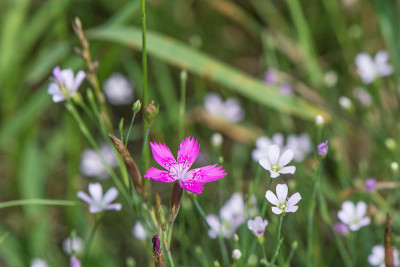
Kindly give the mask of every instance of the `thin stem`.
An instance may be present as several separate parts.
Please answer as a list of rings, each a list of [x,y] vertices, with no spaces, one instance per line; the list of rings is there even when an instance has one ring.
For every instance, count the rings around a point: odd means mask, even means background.
[[[171,267],[172,267],[176,266],[174,264],[170,250],[168,250],[167,253],[168,259]]]
[[[145,107],[148,103],[147,81],[147,59],[146,38],[146,19],[145,0],[140,0],[141,15],[142,19],[141,18],[142,26],[142,63],[143,83],[143,103]]]
[[[261,213],[261,217],[263,217],[265,213],[268,206],[268,201],[264,201],[264,202]],[[272,178],[270,178],[267,188],[267,191],[271,189],[270,188],[272,183]]]
[[[266,264],[268,265],[268,261],[266,251],[265,244],[264,243],[262,244],[261,245],[263,253],[263,259],[264,259]]]
[[[88,240],[86,244],[85,255],[83,259],[85,259],[82,261],[86,262],[87,258],[88,258],[92,242],[96,231],[98,227],[99,226],[104,214],[100,215],[102,216],[97,217],[94,225],[90,233]]]
[[[74,201],[62,200],[40,199],[22,199],[18,200],[14,200],[2,202],[0,204],[0,209],[5,208],[17,206],[36,205],[44,205],[65,206],[74,206],[78,205],[78,202]]]
[[[128,131],[125,142],[125,146],[127,146],[129,138],[133,124],[136,114],[135,112],[134,112],[132,117]]]
[[[181,84],[181,92],[180,105],[179,128],[179,140],[182,140],[184,137],[184,119],[185,109],[186,89],[187,73],[186,71],[182,71],[180,76]]]
[[[278,255],[281,243],[282,243],[283,239],[281,241],[280,235],[281,237],[281,231],[283,219],[284,216],[282,214],[280,217],[279,227],[278,225],[277,243],[277,246],[274,253],[273,258],[271,260],[271,265],[273,266]]]

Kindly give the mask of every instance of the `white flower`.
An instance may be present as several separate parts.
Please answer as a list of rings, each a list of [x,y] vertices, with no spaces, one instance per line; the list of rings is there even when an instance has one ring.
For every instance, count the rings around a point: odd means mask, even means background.
[[[305,133],[304,133],[297,136],[295,135],[289,135],[287,139],[287,145],[286,147],[290,149],[294,152],[294,158],[293,156],[294,161],[298,162],[302,162],[313,149],[313,148],[309,135]]]
[[[376,54],[374,59],[366,53],[361,53],[356,56],[355,61],[359,75],[364,83],[369,84],[373,82],[377,78],[391,75],[393,72],[393,67],[388,64],[389,54],[385,51],[380,51]]]
[[[239,193],[234,193],[231,197],[221,208],[220,213],[220,217],[214,214],[207,215],[206,219],[211,228],[208,232],[209,237],[213,239],[220,235],[226,238],[231,238],[235,233],[237,228],[245,221],[246,217],[245,211],[245,207],[242,195]]]
[[[336,85],[338,80],[338,76],[336,72],[332,70],[325,72],[323,79],[324,77],[324,81],[325,85],[331,87]]]
[[[82,152],[81,156],[81,160],[80,169],[83,175],[90,177],[96,177],[102,180],[108,178],[109,174],[100,157],[95,150],[91,149],[87,149]],[[112,148],[107,145],[105,145],[100,148],[101,155],[105,158],[104,159],[110,167],[115,168],[118,164],[117,158]]]
[[[338,217],[342,222],[348,226],[351,231],[356,231],[360,229],[360,228],[369,224],[370,224],[370,218],[365,216],[367,212],[367,206],[365,202],[362,201],[358,202],[355,206],[353,202],[348,201],[345,201],[342,205],[342,209],[337,213]]]
[[[368,257],[368,263],[373,266],[385,267],[385,251],[384,246],[380,245],[376,245],[372,248],[372,252]],[[394,266],[398,266],[399,264],[399,252],[397,249],[393,249],[393,262]]]
[[[315,118],[315,122],[317,126],[321,126],[324,125],[325,121],[322,115],[318,114]]]
[[[276,187],[276,195],[269,190],[267,191],[265,196],[268,201],[272,204],[276,206],[277,207],[272,207],[272,212],[278,215],[282,213],[293,212],[297,211],[298,207],[298,206],[295,205],[302,199],[300,194],[298,192],[294,194],[289,198],[287,198],[288,192],[288,188],[286,184],[278,184]]]
[[[350,99],[349,98],[345,96],[341,96],[339,99],[339,104],[343,109],[348,110],[352,107],[352,103]]]
[[[132,229],[132,234],[139,240],[145,240],[147,237],[147,233],[145,229],[142,224],[138,221],[136,223]]]
[[[220,147],[222,145],[223,141],[223,137],[220,133],[216,132],[218,133],[214,133],[211,138],[211,145],[216,148]]]
[[[279,176],[281,174],[294,174],[296,169],[294,166],[285,166],[293,159],[294,153],[291,149],[286,150],[281,156],[280,154],[280,150],[278,146],[276,145],[271,145],[268,149],[268,156],[267,158],[263,158],[259,160],[259,164],[265,169],[271,172],[271,178],[275,178]]]
[[[277,133],[273,135],[272,140],[268,137],[264,136],[259,137],[256,141],[256,147],[252,152],[252,156],[253,160],[257,162],[262,158],[267,158],[268,156],[268,150],[271,145],[275,144],[279,146],[282,150],[284,143],[284,137],[281,133]]]
[[[133,100],[133,86],[130,82],[126,77],[119,73],[113,73],[103,84],[103,89],[108,100],[111,104],[115,105],[119,105],[130,104]]]
[[[224,102],[218,94],[214,93],[210,93],[205,96],[204,101],[204,106],[206,110],[210,115],[221,118],[229,122],[235,123],[241,121],[244,117],[244,111],[240,105],[237,99],[233,98],[229,98]]]
[[[239,260],[241,258],[242,254],[240,250],[238,249],[234,249],[232,252],[232,258],[236,260]]]
[[[263,235],[266,227],[268,225],[268,221],[267,220],[263,220],[260,216],[258,216],[253,220],[248,220],[247,225],[249,229],[250,230],[257,236]]]
[[[83,246],[84,246],[83,240],[80,237],[76,236],[72,239],[72,243],[70,238],[66,238],[63,242],[62,246],[64,251],[68,254],[71,255],[73,251],[74,253],[79,255],[83,250]]]
[[[53,70],[53,76],[54,82],[49,84],[48,92],[52,97],[53,102],[57,103],[65,100],[66,98],[64,94],[65,93],[72,97],[74,96],[85,77],[85,73],[82,70],[77,73],[75,77],[72,69],[61,70],[59,66],[56,66]],[[65,86],[65,92],[60,88]]]
[[[362,106],[367,107],[371,106],[372,102],[372,98],[368,91],[361,87],[355,87],[353,91],[353,96],[358,99],[358,100]]]
[[[30,263],[30,267],[49,267],[49,264],[44,260],[39,258],[36,258],[32,259]]]
[[[98,183],[90,183],[88,188],[90,193],[91,197],[84,192],[80,190],[77,194],[77,196],[84,201],[89,204],[89,213],[97,213],[101,212],[105,210],[114,210],[118,211],[121,210],[122,206],[120,203],[115,203],[111,204],[111,202],[115,200],[118,195],[118,192],[116,188],[112,187],[103,195],[103,191],[102,186]]]

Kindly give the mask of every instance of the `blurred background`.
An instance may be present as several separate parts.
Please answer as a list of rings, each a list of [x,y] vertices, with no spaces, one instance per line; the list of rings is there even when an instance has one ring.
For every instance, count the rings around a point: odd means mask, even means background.
[[[359,0],[324,1],[208,0],[148,0],[146,4],[149,100],[153,100],[161,108],[150,134],[150,140],[165,142],[175,156],[179,144],[178,131],[180,87],[180,71],[185,68],[188,72],[185,123],[185,136],[194,136],[202,146],[197,166],[214,163],[222,155],[228,176],[217,183],[208,184],[199,200],[207,214],[218,213],[218,209],[235,191],[246,195],[259,167],[252,157],[256,139],[262,135],[270,137],[279,132],[285,136],[307,134],[311,149],[297,165],[296,178],[280,180],[272,184],[288,181],[291,193],[302,192],[304,208],[286,220],[282,231],[285,236],[281,256],[288,254],[294,239],[300,243],[291,266],[305,266],[305,208],[310,199],[310,186],[316,161],[315,148],[319,141],[329,140],[330,150],[322,174],[324,178],[323,190],[328,200],[332,220],[337,221],[336,214],[342,201],[348,198],[363,199],[376,208],[369,211],[375,224],[353,239],[358,266],[364,266],[373,244],[382,243],[385,212],[390,211],[393,215],[395,228],[399,226],[397,187],[386,189],[371,196],[350,191],[364,185],[364,180],[374,176],[379,181],[397,181],[398,176],[389,165],[400,160],[397,144],[399,137],[398,115],[399,107],[400,33],[396,29],[400,22],[399,1]],[[1,0],[0,5],[0,202],[21,199],[44,199],[77,200],[76,193],[80,190],[87,191],[87,183],[100,181],[82,172],[82,152],[91,147],[62,103],[54,103],[47,91],[53,66],[60,65],[62,69],[85,70],[85,63],[73,50],[81,45],[72,28],[74,17],[80,18],[90,44],[92,59],[98,62],[98,78],[103,89],[108,78],[114,73],[122,74],[133,89],[131,103],[113,104],[108,95],[108,107],[116,136],[121,116],[128,124],[132,115],[132,102],[143,97],[141,54],[141,17],[139,0],[125,1],[87,0]],[[79,236],[86,240],[95,219],[84,204],[73,207],[28,205],[0,209],[0,266],[29,266],[34,258],[43,258],[52,266],[69,266],[69,257],[63,248],[63,242],[74,229]],[[93,242],[90,256],[84,266],[133,266],[125,263],[134,260],[137,266],[153,265],[151,232],[142,240],[131,233],[139,215],[125,207],[121,212],[107,212]],[[178,266],[212,266],[214,260],[222,258],[216,241],[203,235],[207,229],[189,199],[185,197],[174,230],[172,252]],[[372,57],[380,50],[386,51],[393,72],[368,84],[359,75],[361,67],[354,60],[359,53],[366,53]],[[313,254],[321,266],[342,266],[332,233],[325,227],[318,224],[313,238],[322,244]],[[206,96],[212,92],[217,93],[222,101],[232,97],[239,106],[239,119],[223,117],[223,123],[213,118]],[[139,166],[143,137],[142,115],[135,120],[128,149]],[[171,186],[153,182],[153,190],[158,192],[166,206],[169,202]],[[266,177],[264,173],[256,194],[259,209],[265,200]],[[105,141],[92,122],[82,112],[82,117],[101,146]],[[323,115],[326,125],[319,137],[314,121],[317,114]],[[271,226],[267,235],[274,239],[278,218],[268,217]],[[224,138],[221,146],[212,143],[211,138],[215,132],[220,132]],[[111,179],[102,179],[103,189],[113,186]],[[89,84],[86,80],[80,88],[83,96]],[[245,223],[237,232],[247,236]],[[227,241],[228,249],[234,248],[234,240]],[[316,222],[323,220],[316,215]],[[266,249],[272,253],[273,246]]]

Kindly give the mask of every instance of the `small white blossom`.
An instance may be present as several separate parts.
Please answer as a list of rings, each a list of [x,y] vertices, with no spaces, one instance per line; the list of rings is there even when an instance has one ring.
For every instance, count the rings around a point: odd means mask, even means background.
[[[139,240],[145,240],[147,237],[147,233],[145,229],[142,224],[138,221],[136,223],[132,229],[132,234]]]
[[[70,97],[74,96],[85,77],[85,73],[82,70],[77,73],[75,77],[72,69],[61,70],[59,66],[56,66],[53,70],[53,76],[54,82],[49,84],[48,92],[52,97],[53,102],[57,103],[66,100],[64,93],[69,95]],[[65,92],[60,88],[65,86]]]
[[[278,215],[282,213],[293,212],[297,211],[298,208],[299,207],[295,205],[302,199],[300,194],[298,192],[294,194],[289,198],[287,198],[288,192],[288,188],[286,184],[278,184],[276,187],[276,196],[272,191],[268,190],[265,196],[268,201],[272,204],[276,206],[277,207],[272,207],[272,212]]]
[[[229,98],[224,102],[219,95],[215,93],[210,93],[205,96],[204,101],[204,106],[207,112],[211,115],[215,117],[221,118],[229,122],[236,123],[240,121],[244,118],[244,111],[240,104],[238,100],[234,98]]]
[[[271,178],[276,178],[281,174],[294,174],[297,167],[293,166],[285,166],[293,159],[294,153],[291,149],[287,149],[281,156],[280,154],[280,150],[278,146],[276,145],[271,145],[268,149],[268,156],[267,158],[263,158],[259,160],[259,164],[265,169],[271,172]]]
[[[332,70],[330,70],[324,74],[324,81],[325,85],[331,87],[336,85],[338,80],[338,76],[336,72]]]
[[[239,260],[241,258],[242,254],[240,250],[238,249],[234,249],[232,252],[232,258],[236,260]]]
[[[380,245],[375,245],[372,249],[372,251],[370,255],[368,257],[368,263],[373,266],[385,267],[385,251],[384,246]],[[393,249],[393,262],[394,266],[399,266],[399,252],[397,249]]]
[[[211,145],[214,147],[220,147],[222,145],[223,141],[223,136],[219,133],[214,133],[211,138]]]
[[[372,102],[372,98],[368,91],[361,87],[355,87],[353,91],[353,96],[358,99],[358,100],[362,106],[367,107],[371,106]]]
[[[341,96],[339,99],[339,104],[343,109],[348,110],[352,107],[352,103],[350,99],[349,98],[345,96]]]
[[[39,258],[36,258],[32,259],[30,263],[30,267],[49,267],[49,264],[44,260]]]
[[[111,202],[115,200],[118,195],[118,190],[112,186],[103,196],[103,191],[102,186],[98,183],[90,183],[88,188],[90,196],[85,193],[86,192],[80,191],[77,194],[77,196],[84,201],[89,204],[89,213],[97,213],[102,212],[106,210],[114,210],[118,211],[121,210],[122,206],[120,203],[115,203],[111,204]]]
[[[322,115],[318,114],[315,118],[315,122],[317,126],[321,126],[324,125],[325,121]]]
[[[398,172],[399,168],[399,164],[396,162],[392,162],[390,166],[392,171],[394,172]]]
[[[359,202],[355,205],[350,201],[346,201],[342,204],[342,208],[337,214],[340,221],[341,221],[348,226],[351,231],[356,231],[360,229],[360,228],[370,224],[370,218],[365,216],[367,212],[367,206],[365,202],[361,201]]]
[[[249,230],[251,230],[252,231],[254,235],[259,236],[264,234],[265,229],[268,224],[268,222],[267,220],[263,220],[260,216],[258,216],[253,220],[249,219],[247,223]]]
[[[108,100],[111,104],[116,105],[121,105],[130,104],[133,100],[133,86],[129,80],[126,77],[119,73],[113,73],[103,84],[103,89]]]
[[[82,152],[81,156],[81,160],[80,169],[83,175],[90,177],[96,177],[103,180],[108,178],[109,174],[100,157],[95,150],[91,149],[87,149]],[[106,162],[110,167],[115,168],[118,164],[117,158],[112,148],[107,145],[103,145],[100,149],[101,154]]]
[[[393,72],[393,67],[388,63],[389,57],[388,53],[385,51],[380,51],[376,54],[374,60],[368,53],[361,53],[356,56],[355,61],[357,68],[357,70],[362,80],[365,84],[369,84],[373,82],[376,78],[381,77],[390,76]]]
[[[268,156],[268,150],[271,145],[275,144],[279,146],[282,150],[284,143],[284,137],[281,133],[277,133],[272,136],[272,140],[266,136],[262,136],[257,139],[255,143],[256,147],[252,152],[252,157],[254,161],[258,162],[260,159],[269,157]]]
[[[63,249],[66,253],[70,255],[74,252],[74,254],[78,254],[79,256],[83,250],[84,245],[83,241],[79,236],[75,236],[72,240],[72,242],[71,243],[71,238],[67,238],[64,240],[62,245]]]

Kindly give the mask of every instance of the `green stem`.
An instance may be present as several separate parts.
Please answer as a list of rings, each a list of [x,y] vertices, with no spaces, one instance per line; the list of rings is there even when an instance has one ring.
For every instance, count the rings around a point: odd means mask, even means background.
[[[182,71],[180,76],[181,84],[181,89],[180,108],[179,127],[179,140],[183,140],[184,136],[184,119],[185,109],[186,91],[187,71]]]
[[[264,202],[261,213],[261,217],[264,217],[264,215],[268,206],[268,201],[264,201]],[[272,178],[270,178],[267,188],[267,191],[271,189],[270,188],[272,183]]]
[[[282,241],[280,237],[281,235],[281,231],[283,219],[284,216],[282,214],[280,217],[279,227],[278,225],[277,243],[277,246],[273,255],[273,258],[271,260],[271,265],[273,266],[278,255],[281,244],[283,240],[282,238]]]
[[[320,161],[319,167],[317,172],[315,173],[314,178],[312,184],[312,188],[311,190],[312,194],[311,198],[309,202],[308,211],[307,232],[307,266],[313,266],[313,264],[312,259],[313,261],[312,253],[313,223],[316,204],[316,202],[315,198],[316,192],[315,187],[318,180],[319,179],[322,167],[322,161]]]
[[[87,258],[88,258],[92,242],[96,231],[98,227],[99,226],[104,214],[102,214],[102,215],[96,218],[95,224],[94,224],[89,236],[88,240],[86,244],[85,252],[85,256],[83,258],[84,260],[82,261],[86,262]]]
[[[134,112],[132,117],[128,131],[125,142],[125,146],[127,147],[129,138],[133,124],[136,114],[135,112]]]
[[[261,245],[263,253],[263,258],[265,261],[265,262],[267,265],[268,267],[268,261],[266,251],[265,244],[264,243],[262,244]]]
[[[14,200],[2,202],[0,202],[0,209],[5,208],[17,206],[34,205],[45,205],[64,206],[74,206],[78,205],[78,202],[74,201],[65,200],[61,200],[41,199],[21,199],[19,200]]]
[[[173,267],[175,266],[172,258],[171,251],[169,250],[168,249],[167,254],[170,264],[170,266]]]
[[[145,0],[140,0],[141,15],[142,29],[142,63],[143,83],[143,101],[144,107],[147,106],[148,102],[147,81],[147,60],[146,39],[146,19]]]

